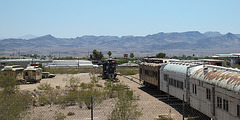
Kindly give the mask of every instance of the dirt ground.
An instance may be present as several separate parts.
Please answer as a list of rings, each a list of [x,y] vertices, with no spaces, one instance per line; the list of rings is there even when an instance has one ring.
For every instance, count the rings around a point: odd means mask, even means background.
[[[139,119],[140,120],[153,120],[159,115],[161,115],[172,116],[170,117],[176,120],[182,119],[182,115],[177,111],[173,108],[167,104],[159,100],[153,96],[141,89],[143,86],[137,83],[137,79],[133,79],[135,80],[135,82],[123,76],[117,76],[117,77],[121,83],[122,82],[127,85],[129,86],[129,88],[133,90],[136,95],[139,95],[139,100],[137,101],[139,109],[141,109],[143,114]],[[71,106],[63,109],[59,106],[55,105],[52,106],[48,105],[47,106],[37,107],[33,107],[30,111],[32,114],[25,119],[40,120],[45,119],[50,120],[55,118],[52,117],[57,115],[56,114],[61,112],[62,113],[66,116],[65,120],[90,120],[91,118],[91,111],[86,108],[80,108],[77,106]],[[38,85],[45,82],[50,83],[52,87],[60,86],[60,88],[65,88],[67,82],[62,79],[70,77],[71,75],[63,74],[57,74],[56,77],[52,78],[42,79],[40,83],[34,84],[30,84],[20,85],[20,90],[27,90],[32,91],[37,88]],[[107,120],[107,119],[111,112],[114,106],[112,103],[113,98],[112,99],[106,100],[102,103],[100,105],[94,106],[94,120]],[[79,74],[76,74],[72,75],[72,76],[81,78],[81,81],[86,83],[90,82],[90,77],[89,73],[83,73]],[[68,112],[72,112],[76,114],[72,116],[67,116]],[[128,76],[130,77],[139,78],[139,74],[132,76]],[[105,81],[103,80],[98,81],[103,84]]]

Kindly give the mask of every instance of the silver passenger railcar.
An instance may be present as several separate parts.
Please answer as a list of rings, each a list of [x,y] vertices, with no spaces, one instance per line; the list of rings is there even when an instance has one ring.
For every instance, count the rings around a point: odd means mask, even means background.
[[[160,69],[160,90],[165,92],[166,93],[171,95],[181,100],[183,100],[183,95],[185,96],[184,101],[186,101],[187,91],[188,91],[186,85],[186,76],[187,70],[190,65],[188,64],[176,62],[172,62],[174,63],[169,63],[164,66]]]
[[[185,101],[188,105],[197,110],[201,112],[214,120],[240,120],[240,69],[222,67],[220,66],[207,65],[199,62],[169,62],[171,63],[162,64],[159,71],[159,76],[160,76],[158,84],[158,88],[162,91],[179,99]],[[142,80],[146,82],[149,82],[149,78],[141,77],[141,81]],[[145,73],[141,71],[139,76],[143,76],[141,74]]]
[[[165,92],[175,97],[185,101],[189,105],[193,108],[203,113],[208,116],[214,120],[239,120],[240,118],[240,70],[236,69],[210,65],[202,65],[194,63],[184,63],[174,62],[172,63],[167,63],[164,67],[160,68],[160,90]]]
[[[240,90],[240,71],[239,69],[235,69],[215,66],[209,65],[200,65],[202,66],[198,66],[191,68],[190,73],[190,106],[210,117],[215,120],[239,120],[240,118],[240,94],[239,96]]]

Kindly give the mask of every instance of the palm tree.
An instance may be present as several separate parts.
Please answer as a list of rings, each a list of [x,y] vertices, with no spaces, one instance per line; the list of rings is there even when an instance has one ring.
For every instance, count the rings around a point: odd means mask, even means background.
[[[110,52],[109,50],[107,54],[109,55],[109,59],[112,54],[111,50]]]

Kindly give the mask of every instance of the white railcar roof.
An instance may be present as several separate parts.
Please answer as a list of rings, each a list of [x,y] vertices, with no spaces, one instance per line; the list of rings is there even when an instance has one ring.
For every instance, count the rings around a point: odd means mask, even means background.
[[[168,65],[167,63],[165,67],[164,65],[163,71],[176,72],[174,73],[186,74],[187,73],[187,69],[190,65],[191,64],[179,63],[169,63]]]
[[[23,70],[24,68],[23,67],[14,65],[15,66],[4,66],[4,68],[0,71],[12,71]]]
[[[228,90],[231,90],[236,92],[240,92],[240,70],[238,69],[234,69],[223,67],[214,66],[210,65],[205,66],[201,65],[202,66],[197,66],[190,69],[190,78],[192,78],[198,80],[203,81],[210,84],[218,86],[222,88],[224,88]]]
[[[30,66],[25,69],[23,70],[26,71],[33,71],[40,70],[42,69],[36,66]]]

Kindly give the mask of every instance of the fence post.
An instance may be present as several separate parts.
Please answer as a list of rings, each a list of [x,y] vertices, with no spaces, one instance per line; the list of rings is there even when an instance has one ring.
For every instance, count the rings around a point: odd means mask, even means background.
[[[91,95],[91,120],[93,120],[93,97]]]
[[[183,96],[183,101],[182,105],[183,117],[182,119],[184,120],[185,108],[184,97],[184,93]]]

